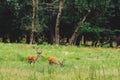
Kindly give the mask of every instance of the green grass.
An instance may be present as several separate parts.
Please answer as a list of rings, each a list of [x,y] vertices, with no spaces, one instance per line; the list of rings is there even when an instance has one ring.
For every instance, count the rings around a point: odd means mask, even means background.
[[[88,48],[82,47],[68,46],[64,46],[46,45],[36,45],[18,44],[9,44],[0,43],[0,80],[120,80],[120,49],[110,48]],[[37,62],[34,64],[30,65],[27,61],[27,57],[30,55],[36,55],[35,47],[36,48],[37,48],[41,51],[42,51],[44,57],[39,58]],[[54,56],[58,58],[58,60],[62,60],[65,59],[64,67],[62,67],[62,68],[56,65],[49,65],[47,59],[50,56]]]

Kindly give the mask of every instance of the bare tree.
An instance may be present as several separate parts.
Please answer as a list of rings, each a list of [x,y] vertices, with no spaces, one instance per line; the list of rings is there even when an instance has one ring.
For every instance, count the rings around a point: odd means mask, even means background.
[[[78,33],[80,29],[81,24],[83,24],[87,17],[91,11],[92,10],[87,10],[89,11],[85,14],[87,15],[82,16],[84,17],[78,22],[77,28],[76,26],[75,30],[70,39],[69,42],[70,45],[75,45],[78,35]]]
[[[32,25],[31,29],[30,38],[30,44],[32,44],[34,39],[34,35],[35,25],[35,17],[36,13],[34,12],[36,12],[35,7],[36,9],[36,3],[37,1],[36,0],[32,0],[32,8],[33,6],[32,13],[32,24],[30,25]]]
[[[60,36],[59,31],[60,33],[60,19],[62,14],[63,4],[63,0],[59,0],[59,9],[56,20],[55,31],[55,44],[59,44]]]

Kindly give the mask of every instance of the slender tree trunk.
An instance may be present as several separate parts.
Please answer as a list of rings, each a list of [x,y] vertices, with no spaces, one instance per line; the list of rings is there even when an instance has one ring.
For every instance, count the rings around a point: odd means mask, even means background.
[[[82,46],[85,42],[85,37],[86,36],[82,35],[82,40],[81,38]]]
[[[75,45],[78,35],[78,33],[80,29],[81,24],[83,24],[86,19],[86,18],[91,11],[92,10],[88,10],[87,14],[84,16],[82,20],[81,19],[77,26],[69,41],[70,46],[71,45]]]
[[[59,31],[60,33],[60,19],[62,14],[63,4],[63,0],[60,0],[59,5],[59,10],[57,16],[55,28],[55,44],[59,44],[60,36]]]
[[[50,10],[50,16],[49,14],[50,22],[49,26],[50,28],[50,43],[53,44],[54,42],[54,28],[52,24],[52,12]]]
[[[48,6],[50,7],[49,12],[49,20],[50,24],[49,22],[50,34],[50,43],[53,44],[54,42],[54,28],[52,24],[52,10],[53,8],[52,7],[53,5]],[[51,0],[50,3],[51,4],[54,2]]]
[[[39,25],[40,28],[41,27],[39,23],[39,17],[38,13],[40,12],[38,12],[39,6],[39,0],[36,0],[35,6],[36,4],[35,9],[35,26],[36,24],[35,29],[37,25],[37,29]],[[34,34],[34,42],[37,43],[38,43],[38,33]]]
[[[33,10],[32,15],[32,24],[30,36],[30,44],[32,44],[33,43],[34,35],[35,21],[35,8],[36,4],[35,6],[35,0],[32,0],[32,5],[33,9],[32,12]]]

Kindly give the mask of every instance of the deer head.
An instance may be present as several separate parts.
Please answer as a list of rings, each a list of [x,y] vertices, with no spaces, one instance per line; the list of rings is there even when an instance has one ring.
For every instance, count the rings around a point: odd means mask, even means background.
[[[64,65],[65,59],[64,59],[60,62],[59,63],[60,67],[63,67]]]

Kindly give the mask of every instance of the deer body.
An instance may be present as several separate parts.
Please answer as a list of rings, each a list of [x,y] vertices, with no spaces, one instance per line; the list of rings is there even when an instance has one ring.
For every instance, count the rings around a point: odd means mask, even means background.
[[[49,57],[48,60],[49,64],[59,64],[58,60],[54,57]]]
[[[28,57],[28,61],[31,65],[31,63],[35,63],[36,59],[37,60],[36,56],[30,56]]]
[[[61,68],[63,65],[63,61],[61,62],[58,61],[57,58],[53,57],[49,57],[48,60],[49,64],[56,64],[60,66]]]
[[[31,65],[31,63],[36,63],[34,62],[38,60],[37,59],[41,56],[42,53],[41,52],[37,52],[37,56],[33,56],[33,55],[28,57],[28,61]]]

